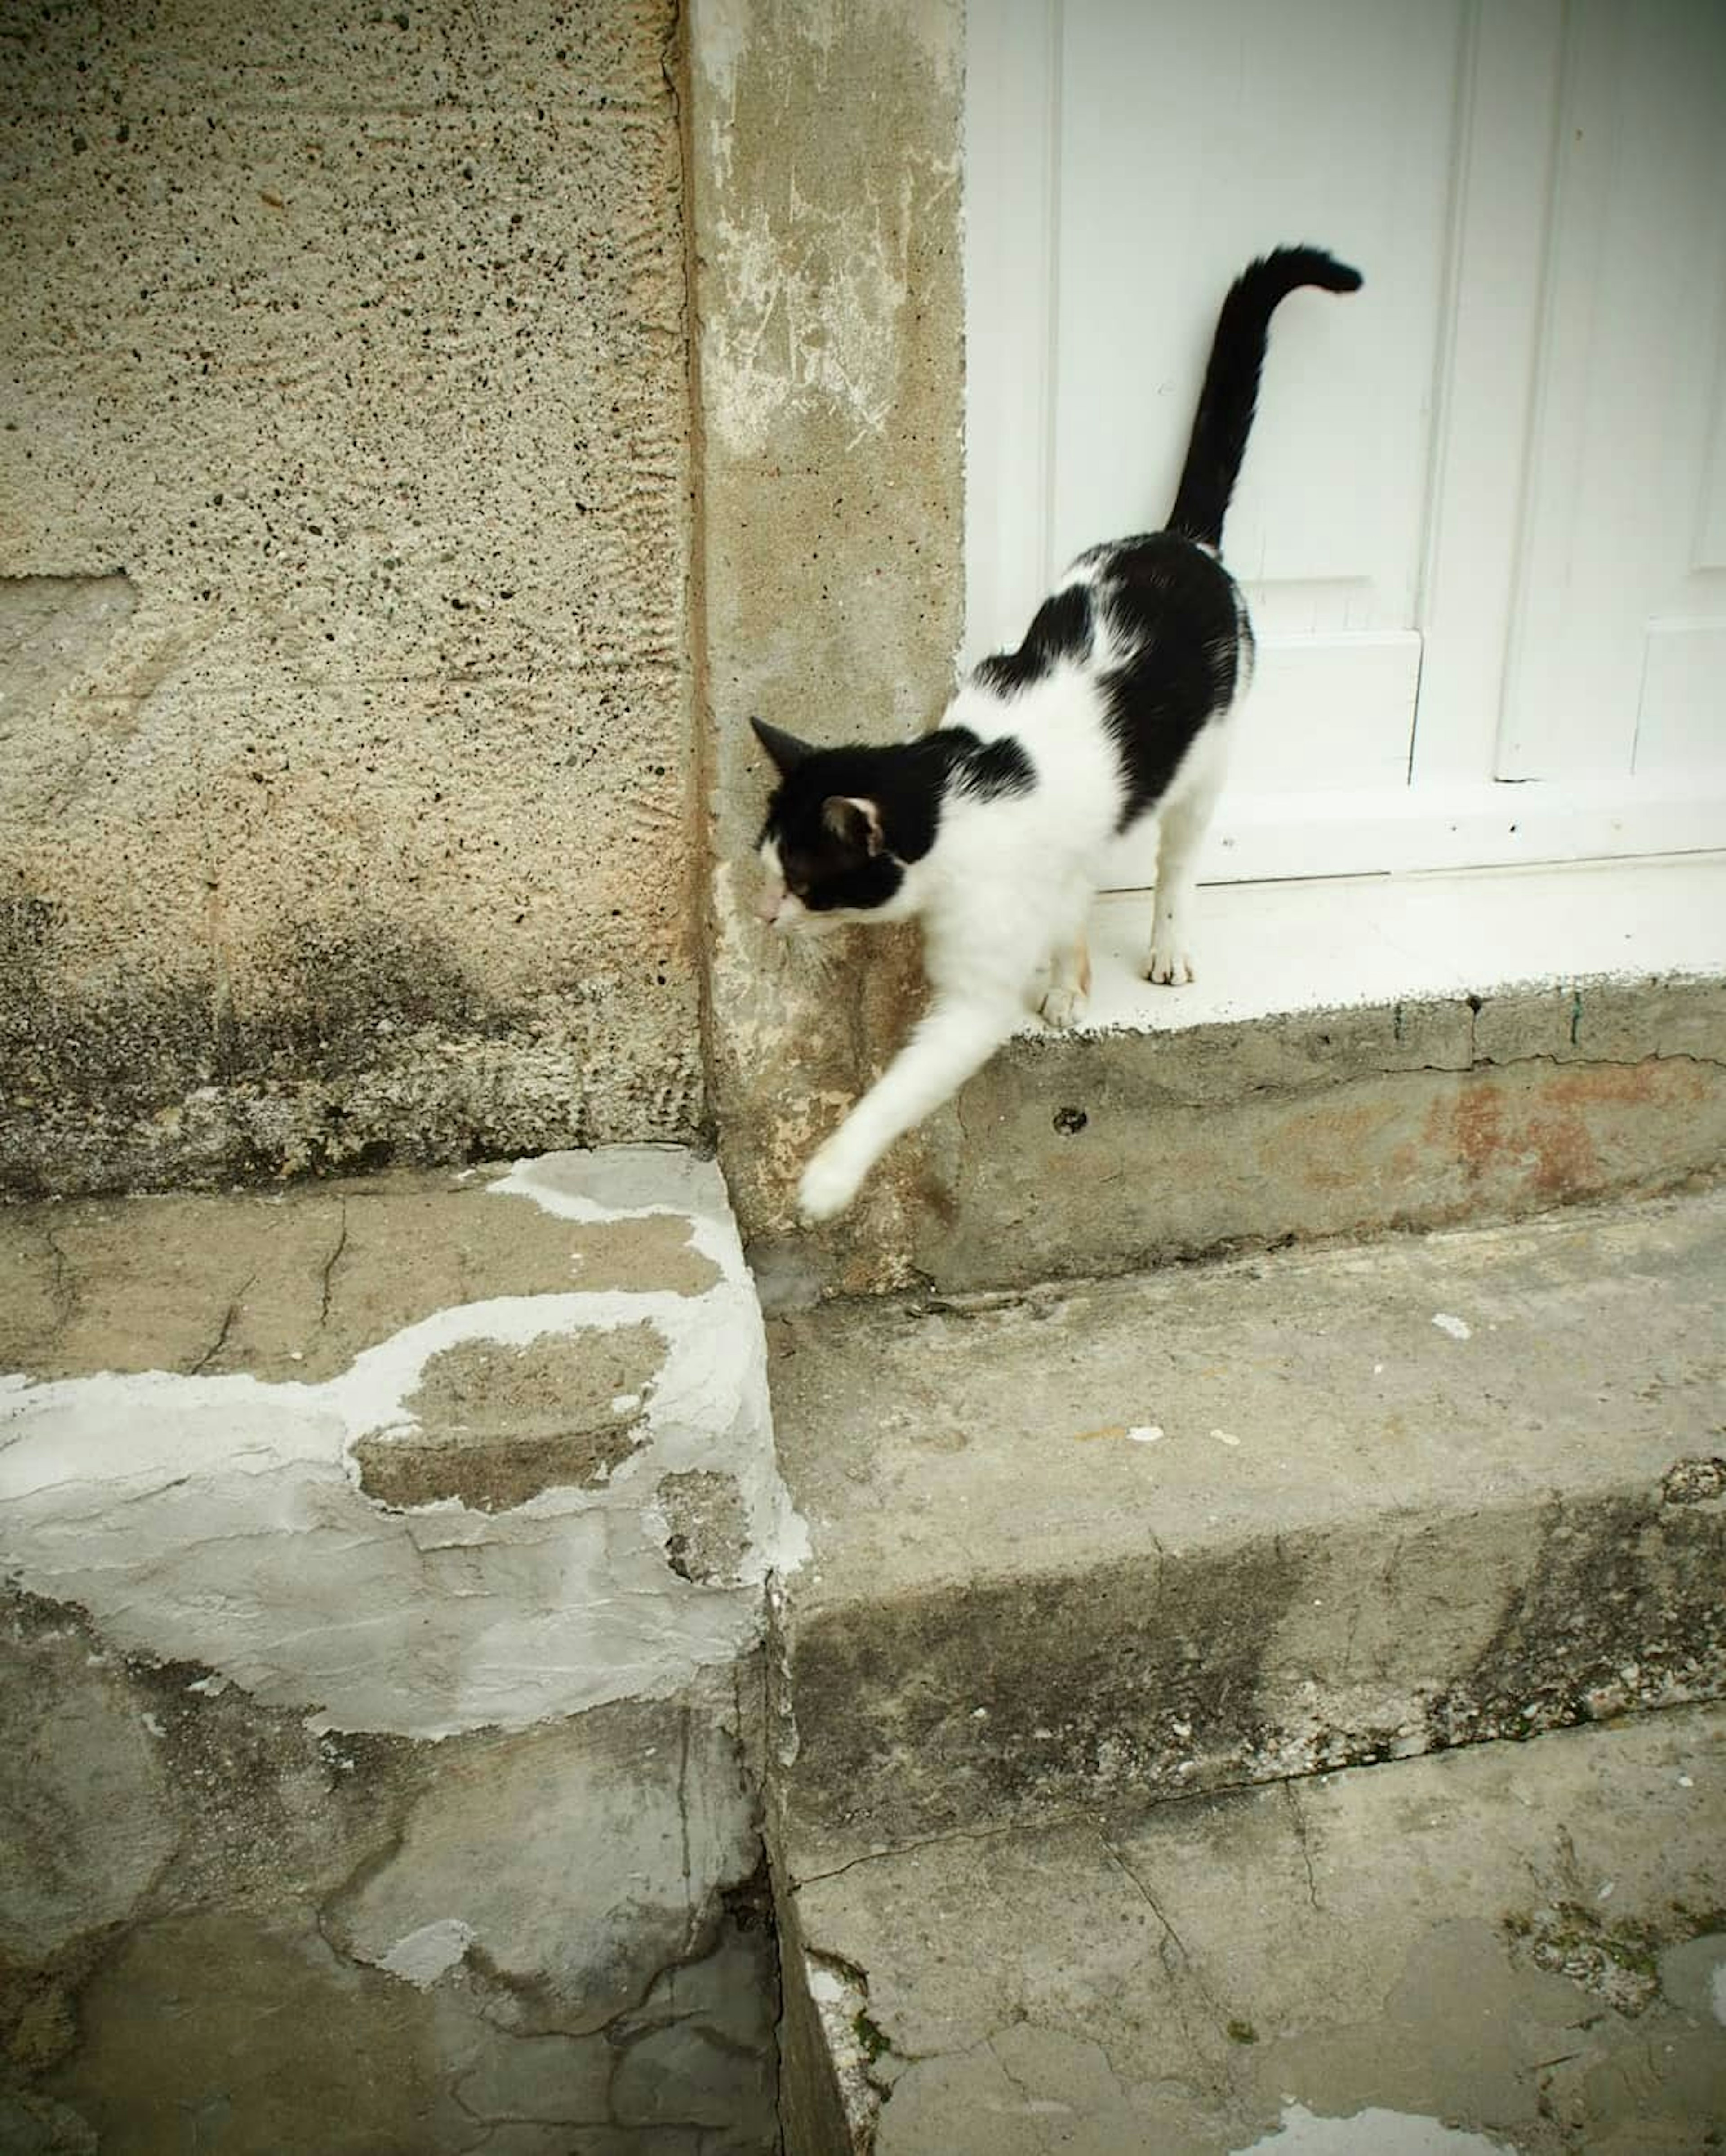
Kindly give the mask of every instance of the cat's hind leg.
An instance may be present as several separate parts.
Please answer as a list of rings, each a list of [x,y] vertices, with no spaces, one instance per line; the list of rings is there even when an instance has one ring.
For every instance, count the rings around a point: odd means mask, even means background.
[[[1186,769],[1159,812],[1158,860],[1151,936],[1144,977],[1155,984],[1178,984],[1193,980],[1196,875],[1200,848],[1222,787],[1223,771],[1220,747],[1203,757],[1190,777]]]
[[[1088,1004],[1092,977],[1086,930],[1082,927],[1074,942],[1058,944],[1052,956],[1050,985],[1040,1004],[1041,1015],[1052,1028],[1068,1028],[1082,1023]]]

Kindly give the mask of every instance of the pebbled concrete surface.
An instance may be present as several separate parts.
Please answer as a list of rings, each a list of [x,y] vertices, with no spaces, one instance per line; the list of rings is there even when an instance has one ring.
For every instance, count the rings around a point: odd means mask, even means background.
[[[1697,2156],[1726,2142],[1726,1717],[1704,1707],[1133,1811],[1099,1812],[1042,1829],[964,1833],[862,1861],[796,1891],[802,1958],[786,1978],[819,2002],[832,2131],[792,2133],[787,2156],[1215,2156],[1249,2149],[1275,2156],[1455,2156],[1486,2148],[1539,2156]]]
[[[0,341],[8,361],[0,444],[0,1187],[34,1193],[224,1182],[648,1137],[689,1141],[703,1130],[689,582],[691,457],[679,12],[670,0],[433,0],[358,12],[328,0],[156,0],[6,12],[0,40]]]
[[[922,1837],[1038,1818],[1079,1804],[1266,1780],[1712,1695],[1726,1686],[1726,1193],[1483,1229],[1006,1294],[830,1306],[770,1324],[770,1368],[781,1461],[814,1543],[811,1565],[784,1584],[775,1615],[784,1864],[798,1878]]]

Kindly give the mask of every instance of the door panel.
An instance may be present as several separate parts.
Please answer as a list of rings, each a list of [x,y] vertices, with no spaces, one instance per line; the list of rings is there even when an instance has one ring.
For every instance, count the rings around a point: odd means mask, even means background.
[[[1636,774],[1675,777],[1688,773],[1726,775],[1726,608],[1714,620],[1658,622],[1650,625],[1645,639],[1642,682],[1636,716],[1633,764]]]
[[[1414,609],[1421,570],[1435,371],[1440,353],[1462,8],[1421,0],[1227,0],[1196,10],[1180,0],[1093,0],[1065,9],[1062,26],[1048,569],[1099,538],[1160,525],[1174,492],[1216,310],[1229,276],[1273,244],[1310,239],[1365,266],[1367,286],[1355,297],[1297,294],[1278,312],[1245,471],[1228,521],[1224,556],[1246,588],[1261,642],[1258,680],[1234,764],[1234,796],[1284,788],[1296,772],[1308,786],[1360,785],[1363,750],[1373,777],[1405,783],[1420,665]]]
[[[1726,578],[1708,557],[1719,553],[1718,403],[1721,385],[1723,219],[1726,219],[1726,10],[1715,0],[1664,0],[1631,8],[1621,0],[1575,0],[1569,13],[1539,403],[1534,413],[1528,531],[1497,763],[1499,776],[1524,779],[1626,777],[1698,740],[1701,697],[1726,630]]]

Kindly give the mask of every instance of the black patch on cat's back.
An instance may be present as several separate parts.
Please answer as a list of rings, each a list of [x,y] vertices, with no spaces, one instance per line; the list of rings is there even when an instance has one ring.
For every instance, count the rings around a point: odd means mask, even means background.
[[[1093,598],[1088,585],[1075,583],[1051,595],[1041,606],[1017,652],[993,654],[980,661],[971,676],[981,686],[999,696],[1009,697],[1047,675],[1059,660],[1083,662],[1091,650],[1093,632]]]
[[[1163,531],[1129,541],[1112,548],[1096,583],[1112,639],[1124,653],[1105,678],[1106,720],[1119,756],[1124,793],[1118,828],[1123,830],[1162,798],[1194,739],[1212,716],[1231,705],[1237,683],[1243,619],[1233,581],[1211,552],[1180,535]]]
[[[978,800],[987,801],[1030,793],[1036,783],[1036,773],[1030,758],[1017,738],[1003,735],[986,742],[978,742],[955,762],[955,788]],[[969,730],[950,729],[956,733]]]

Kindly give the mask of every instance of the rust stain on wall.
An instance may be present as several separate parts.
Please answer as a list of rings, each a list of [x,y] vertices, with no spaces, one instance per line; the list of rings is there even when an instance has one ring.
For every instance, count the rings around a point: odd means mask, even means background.
[[[1513,1079],[1476,1075],[1465,1081],[1460,1098],[1433,1106],[1423,1132],[1426,1146],[1452,1153],[1472,1190],[1488,1184],[1551,1203],[1606,1191],[1620,1181],[1611,1157],[1626,1116],[1682,1116],[1703,1100],[1708,1089],[1703,1074],[1686,1063],[1652,1058],[1633,1065],[1564,1065]]]

